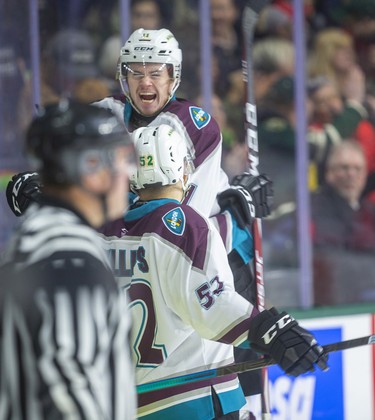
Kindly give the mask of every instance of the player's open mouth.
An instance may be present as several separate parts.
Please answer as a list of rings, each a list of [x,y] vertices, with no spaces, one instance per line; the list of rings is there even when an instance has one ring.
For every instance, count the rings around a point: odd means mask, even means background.
[[[141,94],[139,95],[143,103],[144,102],[151,103],[152,101],[156,99],[156,94],[150,93],[144,93],[146,94]]]

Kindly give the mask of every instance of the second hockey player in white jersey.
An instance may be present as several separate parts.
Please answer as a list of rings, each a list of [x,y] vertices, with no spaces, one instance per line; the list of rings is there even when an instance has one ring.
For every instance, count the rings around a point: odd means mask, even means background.
[[[254,306],[235,292],[225,248],[218,232],[206,218],[189,206],[181,204],[187,188],[187,181],[190,165],[184,140],[170,126],[139,128],[133,134],[138,159],[137,172],[130,181],[139,196],[126,215],[122,225],[108,226],[104,233],[107,237],[106,248],[110,254],[120,287],[128,291],[134,319],[132,345],[136,366],[136,380],[137,384],[223,366],[233,361],[233,346],[250,346],[256,351],[271,355],[287,373],[295,376],[314,369],[315,364],[322,369],[326,368],[327,357],[312,335],[301,327],[290,315],[271,309],[260,313]],[[235,374],[139,395],[138,416],[147,420],[233,419],[238,418],[238,411],[246,402],[237,378]],[[124,238],[118,238],[120,231]]]

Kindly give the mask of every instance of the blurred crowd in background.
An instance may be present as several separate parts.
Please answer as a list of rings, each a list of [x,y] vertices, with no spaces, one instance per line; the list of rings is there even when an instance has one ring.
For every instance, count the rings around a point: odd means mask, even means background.
[[[311,238],[313,246],[314,306],[375,302],[375,164],[375,1],[369,0],[304,0],[306,55],[306,102],[309,188],[311,195]],[[261,159],[260,170],[269,175],[274,182],[275,201],[272,215],[263,222],[263,240],[265,267],[265,282],[271,300],[277,295],[277,306],[298,307],[298,255],[296,221],[296,173],[295,53],[293,41],[293,1],[274,0],[261,13],[256,27],[253,60],[254,93],[258,114],[258,133]],[[120,85],[115,79],[118,56],[122,45],[119,4],[117,0],[42,0],[38,2],[40,27],[40,106],[67,94],[89,103],[105,97],[122,95]],[[22,151],[23,132],[34,112],[29,31],[29,0],[13,2],[0,0],[3,19],[0,26],[0,168],[1,192],[0,249],[17,221],[7,207],[4,191],[7,182],[12,174],[26,169]],[[244,86],[241,63],[243,47],[241,20],[245,0],[210,0],[213,91],[211,113],[217,119],[223,134],[223,168],[230,178],[247,169],[247,148],[243,126]],[[182,81],[177,94],[202,105],[201,81],[207,71],[200,65],[199,0],[132,0],[130,6],[131,32],[140,27],[147,29],[169,28],[174,34],[183,52]]]

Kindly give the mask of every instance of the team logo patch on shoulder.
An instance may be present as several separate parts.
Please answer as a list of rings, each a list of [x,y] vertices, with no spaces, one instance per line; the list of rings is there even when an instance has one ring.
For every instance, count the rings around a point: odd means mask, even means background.
[[[183,234],[185,226],[185,215],[181,208],[177,207],[165,214],[162,219],[165,226],[173,233],[180,236]]]
[[[206,126],[209,122],[211,118],[211,116],[201,108],[193,106],[189,107],[191,117],[195,125],[198,129],[201,129]]]

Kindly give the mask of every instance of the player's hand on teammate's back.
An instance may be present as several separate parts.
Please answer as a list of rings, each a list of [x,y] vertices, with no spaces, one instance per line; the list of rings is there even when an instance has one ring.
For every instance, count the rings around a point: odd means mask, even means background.
[[[273,201],[273,196],[272,181],[264,174],[256,176],[250,175],[248,172],[235,176],[230,187],[218,195],[218,202],[222,210],[229,209],[242,229],[247,225],[251,225],[255,217],[263,218],[270,214]]]
[[[31,202],[37,201],[41,191],[41,181],[38,173],[34,172],[23,172],[13,176],[12,178],[8,183],[6,190],[6,195],[8,204],[13,213],[18,217],[23,215]]]
[[[317,342],[315,338],[310,332],[299,326],[298,322],[290,315],[285,312],[279,313],[274,307],[269,310],[265,310],[260,313],[252,320],[252,325],[248,336],[252,350],[271,356],[288,375],[296,376],[310,371],[314,371],[317,365],[322,371],[328,369],[327,361],[329,356]]]

